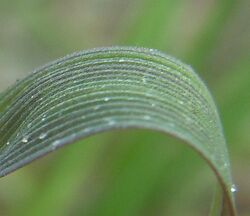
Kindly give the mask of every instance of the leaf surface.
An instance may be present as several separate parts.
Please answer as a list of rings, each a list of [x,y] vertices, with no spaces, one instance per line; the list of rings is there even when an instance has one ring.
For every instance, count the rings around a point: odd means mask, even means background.
[[[235,215],[233,196],[234,188],[231,177],[229,159],[223,132],[217,110],[209,91],[201,80],[191,67],[179,61],[156,50],[151,49],[128,47],[109,47],[89,50],[69,55],[36,70],[30,75],[5,91],[0,96],[0,176],[3,176],[64,145],[94,134],[114,129],[139,128],[150,129],[172,135],[182,140],[194,149],[206,160],[217,176],[224,193],[224,212],[231,215]]]

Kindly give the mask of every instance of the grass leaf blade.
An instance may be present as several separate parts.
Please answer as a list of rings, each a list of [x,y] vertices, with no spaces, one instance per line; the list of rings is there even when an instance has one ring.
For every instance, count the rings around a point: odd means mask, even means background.
[[[142,128],[154,130],[173,135],[183,140],[199,153],[208,163],[216,174],[221,184],[230,213],[234,216],[234,206],[233,195],[231,191],[232,185],[228,154],[220,121],[217,110],[208,90],[201,80],[190,67],[177,60],[158,51],[150,49],[127,47],[112,47],[106,48],[94,49],[70,55],[44,66],[0,95],[0,165],[0,176],[3,176],[48,153],[66,144],[71,143],[88,136],[113,129]]]

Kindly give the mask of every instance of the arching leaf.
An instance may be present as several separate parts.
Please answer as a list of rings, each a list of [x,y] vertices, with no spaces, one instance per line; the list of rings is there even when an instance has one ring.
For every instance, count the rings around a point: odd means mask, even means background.
[[[194,149],[206,160],[217,176],[224,194],[224,213],[234,215],[233,186],[231,178],[229,159],[221,125],[217,110],[210,94],[205,85],[190,67],[177,60],[158,51],[150,49],[127,47],[113,47],[107,48],[94,49],[70,55],[49,64],[37,70],[32,74],[20,81],[0,95],[0,176],[3,176],[48,153],[64,145],[94,134],[114,129],[139,128],[151,129],[175,136],[182,140]]]

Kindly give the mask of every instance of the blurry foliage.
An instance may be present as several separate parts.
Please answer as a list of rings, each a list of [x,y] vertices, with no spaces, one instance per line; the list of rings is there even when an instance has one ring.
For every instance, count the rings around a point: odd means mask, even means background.
[[[203,0],[178,0],[174,1],[166,0],[94,0],[50,1],[32,0],[14,1],[0,0],[0,87],[1,91],[39,65],[74,51],[94,47],[112,45],[133,45],[156,48],[184,60],[195,68],[205,80],[211,88],[219,107],[232,161],[234,178],[238,188],[237,203],[240,215],[249,215],[250,209],[250,163],[249,159],[250,149],[249,143],[250,115],[250,0]],[[0,183],[0,215],[102,215],[130,216],[137,215],[205,215],[208,211],[215,179],[207,167],[193,151],[181,145],[174,145],[175,139],[144,131],[136,132],[124,132],[103,134],[67,147],[36,162],[2,179]]]

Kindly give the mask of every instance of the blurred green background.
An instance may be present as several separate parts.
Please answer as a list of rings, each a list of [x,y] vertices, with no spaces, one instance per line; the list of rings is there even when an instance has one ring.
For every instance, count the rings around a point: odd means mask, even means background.
[[[0,0],[0,90],[2,91],[17,80],[23,78],[35,68],[43,64],[72,52],[89,48],[114,45],[134,45],[155,48],[177,57],[193,66],[207,84],[213,95],[220,111],[231,159],[234,180],[238,189],[236,195],[239,215],[250,215],[250,47],[250,0],[161,0],[56,0],[52,1],[46,0]],[[130,130],[102,134],[65,147],[5,177],[0,180],[0,216],[72,215],[103,216],[132,216],[179,215],[192,216],[208,214],[216,180],[212,172],[199,156],[176,139],[166,137],[160,134],[141,130],[136,131]]]

